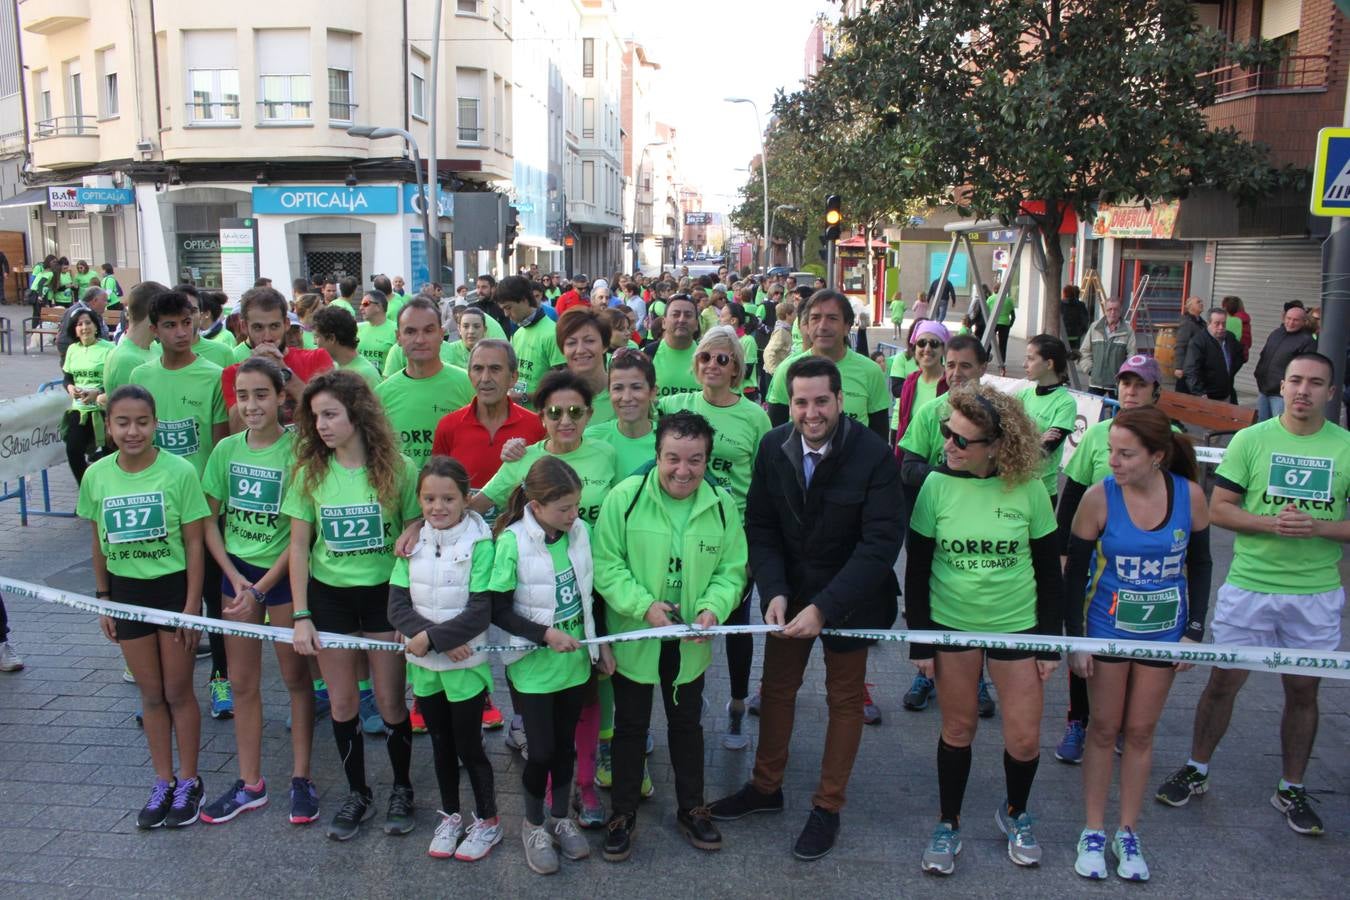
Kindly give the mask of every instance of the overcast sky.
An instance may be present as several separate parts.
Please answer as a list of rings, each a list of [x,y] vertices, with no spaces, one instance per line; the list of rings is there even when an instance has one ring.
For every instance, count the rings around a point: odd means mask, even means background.
[[[753,111],[748,105],[724,103],[725,96],[744,96],[756,101],[762,121],[767,118],[776,89],[796,90],[803,76],[807,37],[817,13],[837,18],[838,6],[823,0],[619,0],[620,34],[644,45],[649,59],[658,63],[655,118],[676,127],[682,173],[687,183],[704,191],[704,210],[728,212],[736,203],[734,196],[748,175],[733,170],[744,166],[760,151]]]

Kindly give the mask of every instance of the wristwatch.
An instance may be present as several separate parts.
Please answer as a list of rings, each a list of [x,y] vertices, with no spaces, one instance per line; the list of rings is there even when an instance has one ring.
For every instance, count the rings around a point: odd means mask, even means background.
[[[266,593],[260,591],[255,587],[249,587],[248,590],[254,597],[256,602],[260,605],[264,605],[266,600]]]

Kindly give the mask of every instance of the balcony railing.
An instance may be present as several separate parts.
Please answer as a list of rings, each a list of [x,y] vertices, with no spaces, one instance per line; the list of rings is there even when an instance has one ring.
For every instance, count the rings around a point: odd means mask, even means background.
[[[38,120],[35,124],[35,139],[39,140],[51,138],[74,136],[97,136],[96,117],[91,115],[81,115],[79,116],[59,116]]]
[[[1210,79],[1217,91],[1216,101],[1221,102],[1255,94],[1311,92],[1325,90],[1328,84],[1329,55],[1291,55],[1283,58],[1273,65],[1249,68],[1233,64],[1202,73],[1200,77]]]

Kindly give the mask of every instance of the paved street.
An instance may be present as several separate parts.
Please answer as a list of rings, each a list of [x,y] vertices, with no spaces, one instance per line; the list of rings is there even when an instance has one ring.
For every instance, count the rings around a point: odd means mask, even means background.
[[[1144,892],[1161,897],[1341,896],[1350,866],[1350,682],[1326,682],[1322,694],[1322,728],[1307,780],[1329,832],[1316,840],[1292,833],[1268,801],[1279,774],[1278,720],[1282,694],[1276,677],[1257,674],[1239,701],[1231,729],[1214,762],[1210,794],[1178,811],[1148,801],[1140,831],[1154,878],[1149,886],[1086,883],[1072,872],[1073,846],[1081,825],[1080,772],[1053,760],[1067,698],[1062,669],[1048,687],[1040,773],[1031,799],[1046,860],[1039,869],[1016,869],[991,819],[1002,794],[1001,748],[994,720],[982,724],[966,806],[963,850],[955,876],[941,881],[919,874],[918,860],[936,815],[937,710],[909,714],[899,703],[913,671],[894,646],[872,651],[870,677],[885,720],[865,733],[838,845],[830,857],[807,865],[790,857],[791,844],[805,819],[822,746],[825,709],[822,669],[814,663],[799,701],[797,738],[786,787],[788,812],[725,825],[725,849],[712,855],[690,849],[674,828],[673,784],[659,710],[652,770],[658,794],[642,808],[634,858],[618,866],[595,858],[568,865],[548,883],[525,869],[518,833],[521,812],[520,761],[502,747],[500,732],[487,737],[507,836],[487,860],[477,864],[430,860],[424,853],[435,823],[436,794],[427,738],[416,740],[413,780],[419,791],[418,828],[408,837],[390,838],[371,828],[346,845],[326,840],[321,823],[300,829],[285,822],[288,744],[285,698],[272,658],[266,659],[264,768],[273,788],[273,805],[224,825],[145,833],[134,828],[134,810],[144,801],[152,776],[143,738],[134,721],[137,688],[121,681],[121,658],[88,614],[11,598],[8,602],[14,641],[29,665],[23,673],[0,676],[0,897],[70,897],[149,895],[218,897],[266,894],[443,897],[448,888],[510,896],[532,890],[579,897],[740,896],[1119,896]],[[0,503],[0,573],[92,594],[87,524],[69,519],[39,519],[21,529],[16,502]],[[748,774],[753,754],[725,751],[717,738],[725,725],[726,673],[719,648],[709,679],[707,786],[709,800],[739,787]],[[1158,732],[1154,782],[1185,760],[1193,707],[1206,676],[1199,670],[1180,675]],[[201,768],[211,798],[237,777],[232,727],[205,717]],[[56,372],[55,355],[0,357],[0,397],[25,393]],[[325,822],[345,790],[326,722],[316,734],[315,771]],[[388,795],[388,768],[377,743],[368,741],[368,766],[381,807]],[[51,470],[56,509],[74,509],[74,483],[64,468]],[[1215,535],[1216,586],[1232,552],[1229,534]],[[497,702],[510,708],[500,671]],[[204,709],[206,672],[199,663]],[[874,345],[889,329],[873,329]]]

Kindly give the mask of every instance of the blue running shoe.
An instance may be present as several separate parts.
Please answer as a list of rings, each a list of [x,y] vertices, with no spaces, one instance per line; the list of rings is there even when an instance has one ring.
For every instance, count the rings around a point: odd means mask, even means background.
[[[902,703],[905,709],[912,711],[921,711],[927,708],[932,697],[935,693],[935,686],[934,681],[921,674],[916,674],[910,688],[902,698]]]
[[[208,824],[221,824],[229,821],[241,813],[253,809],[261,808],[268,803],[265,781],[260,782],[260,789],[256,791],[250,790],[242,779],[237,779],[228,790],[213,802],[202,808],[200,816],[201,820]]]
[[[317,789],[310,779],[301,777],[292,777],[290,791],[290,807],[289,820],[291,824],[308,824],[316,821],[319,815],[319,805]]]
[[[383,735],[385,731],[384,721],[377,707],[373,690],[364,690],[360,692],[359,709],[359,716],[363,733],[371,735]]]
[[[977,698],[978,714],[980,718],[992,718],[996,712],[996,703],[991,693],[991,682],[983,677],[979,681]]]
[[[1068,720],[1064,735],[1055,750],[1054,755],[1061,762],[1072,765],[1077,765],[1081,763],[1084,751],[1085,737],[1085,727],[1082,722],[1074,720]]]
[[[217,677],[211,679],[209,683],[210,705],[210,713],[213,719],[232,719],[234,714],[234,707],[231,684],[224,678]]]

